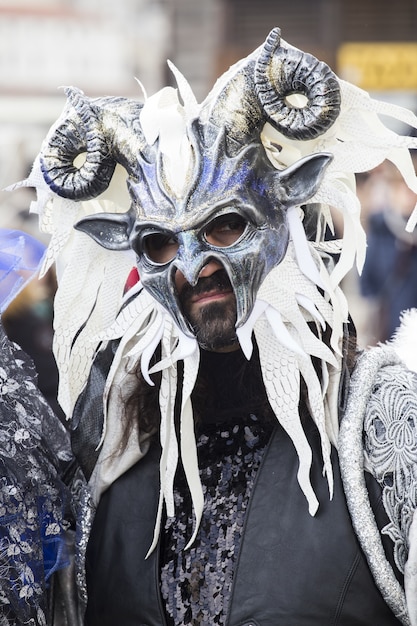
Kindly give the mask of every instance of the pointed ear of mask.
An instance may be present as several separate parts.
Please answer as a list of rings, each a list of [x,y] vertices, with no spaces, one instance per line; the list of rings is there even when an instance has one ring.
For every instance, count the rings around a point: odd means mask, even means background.
[[[312,155],[306,156],[279,173],[275,180],[277,192],[281,205],[285,208],[296,206],[306,203],[316,192],[324,176],[325,170],[333,158],[332,154],[326,153],[318,153]]]
[[[78,221],[73,227],[77,230],[85,233],[104,248],[117,251],[126,250],[130,248],[129,238],[134,222],[134,217],[133,212],[129,211],[121,214],[115,213],[100,213],[86,217]]]

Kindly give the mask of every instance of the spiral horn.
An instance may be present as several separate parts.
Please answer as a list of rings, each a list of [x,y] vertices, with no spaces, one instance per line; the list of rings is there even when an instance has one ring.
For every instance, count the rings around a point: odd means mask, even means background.
[[[117,163],[122,164],[132,176],[135,172],[135,150],[140,149],[145,142],[138,121],[141,104],[128,99],[108,97],[94,100],[87,97],[78,89],[66,88],[65,92],[68,98],[67,106],[63,114],[49,134],[42,148],[40,158],[41,169],[45,180],[51,189],[60,196],[75,200],[86,200],[96,197],[108,187]],[[74,163],[75,158],[85,152],[85,160],[79,168]]]
[[[258,58],[255,68],[255,86],[258,97],[269,120],[285,136],[292,139],[312,139],[324,133],[335,121],[339,115],[341,100],[339,84],[335,75],[328,66],[311,55],[295,48],[281,46],[280,30],[276,27],[270,33]],[[299,107],[289,104],[288,97],[295,94],[300,94],[306,97],[306,106]]]
[[[265,122],[269,121],[286,136],[295,139],[311,139],[323,133],[334,123],[340,112],[340,90],[337,78],[326,64],[317,60],[314,56],[287,45],[282,45],[279,27],[275,28],[269,34],[264,44],[247,57],[233,66],[220,78],[203,104],[200,117],[203,122],[209,122],[216,127],[225,127],[228,137],[242,144],[253,138],[258,138]],[[305,107],[297,107],[288,103],[288,95],[301,94],[306,97],[307,103]]]

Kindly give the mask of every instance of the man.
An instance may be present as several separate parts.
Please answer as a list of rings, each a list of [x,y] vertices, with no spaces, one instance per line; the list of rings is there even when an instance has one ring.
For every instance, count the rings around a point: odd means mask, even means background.
[[[64,251],[56,303],[56,354],[61,375],[59,400],[72,422],[72,440],[84,487],[78,500],[80,525],[78,586],[86,608],[86,625],[220,624],[225,626],[327,624],[417,624],[414,584],[415,436],[416,401],[414,375],[403,367],[391,348],[361,358],[348,385],[355,359],[354,331],[339,283],[355,260],[362,265],[365,244],[354,187],[354,173],[391,158],[414,192],[417,184],[409,152],[417,140],[398,136],[385,128],[377,115],[390,115],[416,127],[417,118],[409,111],[372,100],[367,94],[338,79],[326,65],[286,43],[275,28],[262,46],[220,78],[206,100],[199,106],[183,76],[172,65],[181,97],[169,87],[140,103],[120,98],[89,99],[77,90],[67,89],[68,106],[50,132],[26,184],[37,186],[41,226],[52,224],[49,263]],[[344,241],[327,243],[323,234],[331,223],[329,205],[338,208],[344,219]],[[135,263],[141,280],[123,295],[131,269]],[[124,172],[130,197],[121,193],[120,176]],[[78,168],[73,161],[83,152],[86,156]]]

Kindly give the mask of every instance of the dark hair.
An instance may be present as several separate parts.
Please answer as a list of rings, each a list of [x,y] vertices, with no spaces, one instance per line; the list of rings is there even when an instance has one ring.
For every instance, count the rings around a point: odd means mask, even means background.
[[[136,371],[137,383],[136,388],[125,403],[121,418],[124,424],[123,435],[120,447],[122,452],[126,448],[133,431],[135,424],[139,423],[141,432],[149,434],[157,432],[161,419],[161,415],[159,401],[159,393],[161,381],[161,371],[149,376],[154,384],[150,385],[144,378],[139,366]],[[159,349],[154,355],[151,361],[153,364],[157,359]]]
[[[268,416],[272,414],[263,381],[256,342],[254,342],[254,354],[248,362],[241,352],[217,353],[201,351],[200,368],[192,395],[194,417],[196,425],[208,416],[215,416],[220,419],[226,414],[238,413],[243,410],[255,412],[259,411]],[[122,448],[126,447],[135,423],[139,423],[141,432],[152,434],[158,432],[161,416],[159,402],[160,372],[151,376],[155,386],[150,386],[144,379],[139,369],[137,375],[137,387],[125,404],[123,418],[125,425]],[[356,362],[357,352],[356,330],[352,321],[345,325],[343,345],[343,365],[339,396],[339,405],[342,412],[351,373]],[[175,410],[178,417],[181,399],[183,364],[178,362],[178,387]],[[301,379],[300,403],[307,404],[307,388]],[[327,327],[322,340],[329,346],[331,329]],[[321,377],[321,365],[318,359],[312,359],[319,377]],[[159,358],[159,351],[154,356],[153,363]],[[235,397],[231,392],[234,388],[237,393]]]

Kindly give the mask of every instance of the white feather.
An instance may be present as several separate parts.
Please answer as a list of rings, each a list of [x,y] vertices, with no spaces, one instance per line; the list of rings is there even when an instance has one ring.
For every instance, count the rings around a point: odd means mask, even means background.
[[[389,343],[395,350],[408,368],[412,371],[417,372],[417,309],[413,308],[403,312],[400,319],[400,324]]]

